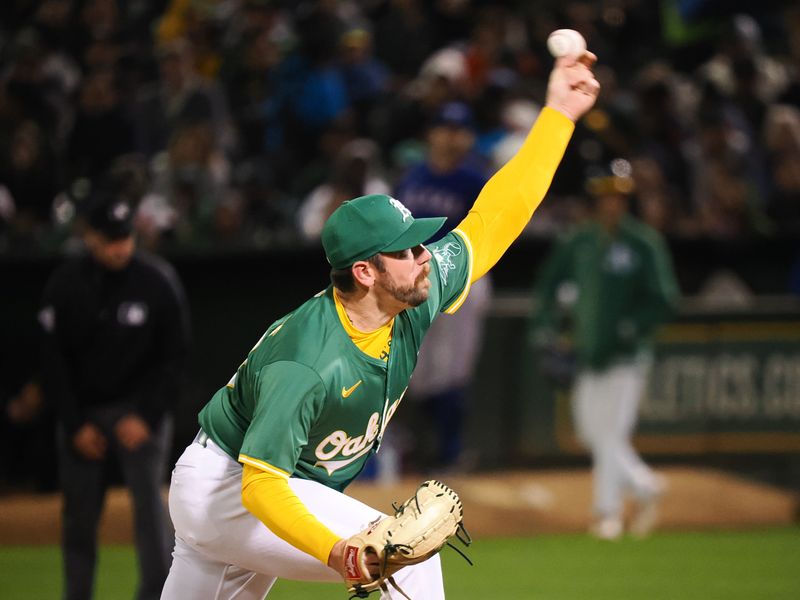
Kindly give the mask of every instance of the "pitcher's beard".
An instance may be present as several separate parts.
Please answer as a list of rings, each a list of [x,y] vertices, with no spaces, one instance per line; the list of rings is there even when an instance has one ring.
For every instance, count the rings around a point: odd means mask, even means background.
[[[430,284],[428,280],[430,269],[428,268],[420,275],[414,285],[408,286],[399,286],[389,277],[380,278],[379,284],[395,299],[412,307],[417,307],[426,301],[428,297],[428,291]]]

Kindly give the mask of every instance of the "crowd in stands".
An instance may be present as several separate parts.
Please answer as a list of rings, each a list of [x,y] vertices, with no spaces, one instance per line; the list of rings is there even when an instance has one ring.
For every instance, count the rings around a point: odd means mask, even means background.
[[[392,191],[405,172],[425,156],[426,128],[448,102],[466,102],[473,114],[475,160],[490,176],[515,150],[539,111],[551,62],[544,43],[549,32],[562,26],[580,30],[600,59],[597,70],[603,89],[598,105],[580,124],[548,197],[527,235],[552,236],[586,215],[584,182],[590,169],[622,156],[632,164],[637,214],[669,236],[732,239],[800,234],[800,6],[782,1],[581,0],[537,1],[412,0],[6,0],[0,14],[0,253],[61,252],[69,248],[89,187],[102,178],[114,181],[120,191],[139,201],[135,226],[142,244],[158,252],[179,248],[200,252],[240,248],[267,248],[316,238],[320,223],[342,200],[374,191]]]

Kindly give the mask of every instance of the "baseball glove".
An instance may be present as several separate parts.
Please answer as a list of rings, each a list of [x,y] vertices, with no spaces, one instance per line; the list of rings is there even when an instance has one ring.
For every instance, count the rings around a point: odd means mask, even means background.
[[[410,598],[394,582],[393,574],[403,567],[424,561],[434,555],[446,544],[451,546],[471,564],[468,558],[457,548],[447,541],[455,535],[464,545],[469,545],[472,540],[462,525],[463,507],[458,495],[446,485],[436,480],[430,480],[421,484],[414,495],[398,507],[394,505],[395,515],[373,521],[366,529],[347,539],[344,556],[346,576],[345,581],[352,598],[366,598],[371,592],[379,590],[387,591],[387,582],[406,598]],[[379,559],[379,572],[377,576],[371,575],[367,567],[367,553],[374,553]]]

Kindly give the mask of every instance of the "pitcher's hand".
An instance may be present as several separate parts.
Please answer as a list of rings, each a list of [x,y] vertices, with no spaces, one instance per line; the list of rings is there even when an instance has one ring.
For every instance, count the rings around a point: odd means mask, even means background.
[[[588,51],[578,58],[566,56],[556,59],[554,67],[550,75],[546,96],[546,105],[560,112],[576,123],[594,105],[600,90],[600,86],[592,71],[592,67],[597,60],[597,56]]]

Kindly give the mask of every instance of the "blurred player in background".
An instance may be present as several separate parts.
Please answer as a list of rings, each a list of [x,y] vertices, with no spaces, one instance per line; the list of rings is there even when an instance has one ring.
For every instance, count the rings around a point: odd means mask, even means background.
[[[568,324],[577,370],[572,396],[574,422],[579,439],[590,449],[593,464],[594,494],[593,506],[595,519],[590,531],[601,539],[616,539],[624,532],[623,507],[625,492],[632,492],[637,508],[630,526],[631,534],[646,535],[655,524],[657,504],[666,484],[640,458],[631,444],[641,398],[645,388],[652,360],[652,340],[654,332],[669,316],[679,296],[668,250],[659,233],[629,214],[629,202],[633,187],[629,162],[616,158],[608,169],[588,179],[587,187],[594,204],[594,218],[575,230],[557,245],[542,267],[534,291],[533,339],[542,351],[542,364],[550,366],[558,379],[564,376],[565,367],[563,323]],[[552,352],[559,355],[559,360],[552,360]]]
[[[172,407],[175,401],[188,342],[188,314],[182,287],[172,268],[159,258],[136,252],[136,241],[132,231],[134,204],[114,187],[97,187],[88,200],[88,222],[83,237],[88,252],[67,261],[52,274],[46,286],[39,318],[44,334],[41,374],[45,393],[56,414],[59,467],[64,500],[62,542],[66,600],[87,600],[92,597],[97,553],[97,531],[107,484],[107,463],[114,454],[133,500],[135,541],[140,573],[137,600],[158,599],[169,568],[171,528],[160,494],[172,440]]]

